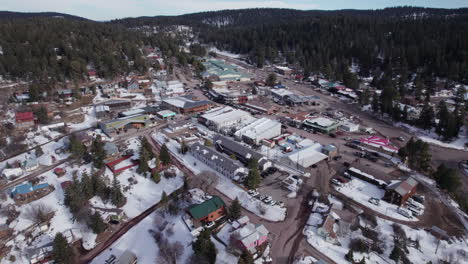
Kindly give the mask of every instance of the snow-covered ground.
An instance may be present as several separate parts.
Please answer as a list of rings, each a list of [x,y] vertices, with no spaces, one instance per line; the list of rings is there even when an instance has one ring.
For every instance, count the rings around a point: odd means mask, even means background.
[[[402,226],[408,238],[419,241],[420,249],[408,246],[409,253],[407,255],[411,263],[427,263],[431,261],[434,263],[440,263],[439,260],[445,260],[451,263],[467,263],[468,258],[461,255],[464,250],[466,255],[466,249],[468,245],[466,241],[455,239],[449,242],[438,239],[423,229],[419,230],[413,229],[406,226]],[[305,227],[304,232],[308,243],[332,259],[339,264],[345,264],[349,263],[344,257],[348,251],[351,239],[362,238],[362,233],[360,229],[356,231],[350,232],[347,236],[338,238],[341,245],[333,245],[327,242],[320,236],[315,233],[315,227]],[[392,222],[378,218],[377,219],[378,226],[372,229],[379,234],[379,240],[383,242],[384,254],[378,254],[374,252],[369,253],[360,253],[354,252],[354,260],[359,261],[364,257],[367,263],[395,263],[388,258],[394,246]],[[440,242],[439,248],[436,254],[437,242]],[[361,220],[361,226],[365,225]]]
[[[216,189],[231,199],[238,197],[242,207],[263,218],[272,221],[284,221],[286,214],[286,208],[282,208],[278,206],[273,206],[267,205],[257,199],[249,196],[246,191],[233,183],[232,181],[206,165],[194,157],[189,152],[184,155],[179,153],[180,146],[176,141],[167,139],[162,133],[153,133],[152,136],[155,140],[161,143],[165,143],[170,151],[177,157],[191,170],[196,174],[206,171],[212,172],[219,176],[219,180]],[[265,214],[261,214],[260,210],[264,210]]]
[[[74,124],[70,124],[68,125],[71,129],[72,132],[88,128],[95,126],[98,120],[97,119],[95,115],[94,107],[92,106],[85,106],[87,107],[82,107],[81,110],[84,114],[84,120],[82,123]]]
[[[36,157],[35,151],[27,152],[14,157],[4,161],[0,162],[0,171],[5,167],[7,163],[12,164],[16,161],[20,161],[20,162],[24,161],[29,158],[33,158],[37,158],[39,164],[45,165],[47,166],[52,165],[52,156],[54,156],[57,161],[67,158],[69,155],[69,153],[65,153],[55,154],[55,150],[60,148],[63,146],[65,138],[63,138],[56,142],[52,141],[42,146],[41,148],[44,154],[39,157]],[[43,140],[40,136],[37,140]]]
[[[407,129],[416,135],[420,139],[428,143],[441,146],[443,147],[461,150],[468,150],[465,146],[466,143],[468,143],[468,139],[467,134],[465,130],[467,128],[462,127],[458,138],[449,143],[443,142],[440,139],[433,129],[430,131],[423,130],[419,128],[403,123],[395,123],[396,126],[403,127]]]
[[[10,228],[14,229],[13,239],[7,242],[6,246],[14,246],[11,253],[17,257],[15,263],[29,263],[29,256],[27,256],[28,249],[33,249],[49,243],[54,239],[56,233],[60,232],[63,233],[71,229],[76,239],[83,238],[84,242],[83,244],[85,248],[91,248],[95,246],[95,241],[96,235],[84,225],[74,221],[68,208],[63,205],[64,193],[60,185],[63,181],[72,180],[72,171],[77,170],[82,172],[86,170],[89,174],[91,170],[91,166],[75,167],[61,165],[67,169],[67,174],[59,178],[51,171],[40,176],[44,178],[41,182],[49,183],[56,189],[51,193],[42,198],[28,204],[18,206],[17,209],[20,213],[19,217],[9,224]],[[45,206],[55,213],[50,222],[50,228],[42,234],[38,232],[38,236],[34,241],[32,247],[28,246],[30,239],[26,239],[22,233],[34,224],[31,215],[31,210],[40,206]],[[12,199],[8,198],[6,202],[2,202],[2,207],[15,203]],[[0,224],[4,224],[7,218],[0,215]],[[10,263],[5,257],[0,263]],[[37,231],[37,226],[32,229]],[[81,172],[77,176],[81,177]]]
[[[208,50],[214,52],[215,52],[221,55],[232,58],[236,59],[241,57],[240,56],[239,54],[235,54],[227,51],[222,51],[214,47],[213,47]]]
[[[373,210],[386,215],[393,218],[401,220],[410,221],[417,221],[418,219],[414,217],[409,219],[398,213],[398,206],[393,204],[388,203],[382,200],[380,200],[380,204],[379,206],[372,204],[367,201],[371,198],[375,198],[380,199],[384,196],[385,191],[377,187],[377,186],[364,181],[353,177],[353,179],[347,183],[342,187],[335,188],[337,191],[359,203]]]
[[[118,258],[124,251],[129,250],[133,252],[138,258],[138,263],[158,263],[157,260],[159,248],[149,230],[157,229],[154,223],[155,213],[147,217],[134,227],[131,229],[111,246],[95,258],[91,263],[99,264],[104,263],[112,254]],[[167,215],[163,219],[169,223],[165,230],[171,227],[174,232],[174,235],[168,236],[165,231],[163,233],[168,240],[172,243],[179,241],[183,246],[184,251],[178,262],[179,263],[187,263],[187,260],[192,253],[191,245],[193,237],[182,219],[181,215],[173,216]]]

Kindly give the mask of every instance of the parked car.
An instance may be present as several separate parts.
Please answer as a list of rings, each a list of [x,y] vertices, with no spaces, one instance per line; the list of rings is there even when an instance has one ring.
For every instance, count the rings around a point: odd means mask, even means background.
[[[399,207],[397,211],[400,214],[408,218],[412,218],[412,214],[411,211],[408,210],[404,208],[400,207]]]
[[[206,228],[210,228],[214,226],[215,224],[215,222],[211,221],[207,222],[206,222],[205,226]]]
[[[336,177],[336,179],[340,182],[344,184],[349,182],[349,180],[345,178],[341,177]]]
[[[330,180],[332,184],[337,185],[335,186],[341,187],[344,185],[336,179],[335,180],[334,178]]]
[[[285,205],[285,203],[283,201],[279,201],[278,204],[280,207],[284,207]]]
[[[414,216],[418,216],[422,215],[423,211],[420,209],[410,206],[408,206],[408,210],[411,211],[412,215]]]
[[[348,179],[352,179],[351,175],[347,172],[345,172],[344,171],[343,176]]]
[[[333,138],[336,138],[338,136],[334,133],[330,133],[329,136]]]
[[[405,138],[401,136],[397,137],[397,140],[402,141],[402,142],[405,141]]]
[[[258,198],[259,200],[263,200],[268,196],[263,194],[259,196]]]
[[[343,157],[340,155],[338,155],[332,158],[336,161],[341,159]]]
[[[278,203],[277,202],[273,200],[268,203],[270,206],[274,206]]]
[[[425,201],[425,196],[423,195],[413,195],[412,198],[414,200],[417,202],[421,203],[422,205]]]
[[[253,197],[255,197],[259,195],[259,192],[255,190],[252,189],[248,191],[248,194],[252,196]]]
[[[204,199],[207,200],[208,200],[213,198],[214,197],[208,194],[205,194]]]
[[[263,200],[264,202],[268,204],[269,203],[272,201],[272,197],[270,196],[268,196],[264,199]]]
[[[368,200],[369,203],[379,206],[380,204],[380,199],[372,197]]]

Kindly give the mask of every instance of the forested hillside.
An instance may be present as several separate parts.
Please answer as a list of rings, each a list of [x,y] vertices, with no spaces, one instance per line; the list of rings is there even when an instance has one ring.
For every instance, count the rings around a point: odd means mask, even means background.
[[[68,80],[76,80],[84,78],[88,71],[87,66],[96,70],[100,77],[112,77],[127,72],[134,71],[145,72],[147,68],[141,49],[145,44],[160,48],[169,56],[179,56],[179,42],[165,34],[158,34],[147,36],[137,31],[131,30],[119,25],[90,21],[74,20],[48,17],[44,18],[12,19],[0,20],[0,75],[7,79],[35,80],[39,79],[54,82]],[[134,65],[130,66],[129,61],[133,61]]]

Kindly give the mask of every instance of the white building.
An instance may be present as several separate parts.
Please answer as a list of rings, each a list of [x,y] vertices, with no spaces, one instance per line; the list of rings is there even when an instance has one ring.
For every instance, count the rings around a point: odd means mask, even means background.
[[[2,171],[2,174],[6,179],[10,180],[20,176],[23,174],[23,170],[20,168],[7,168]]]
[[[220,131],[223,129],[241,126],[242,124],[246,124],[250,123],[256,119],[251,116],[248,112],[237,109],[227,106],[225,107],[221,107],[215,108],[206,112],[200,117],[200,121],[210,128],[216,131]]]
[[[296,168],[300,170],[304,170],[309,167],[319,162],[328,158],[328,156],[322,153],[321,154],[321,150],[322,146],[318,143],[310,146],[291,153],[287,155],[282,158],[282,162],[289,166],[289,167]]]
[[[176,96],[181,95],[185,93],[184,84],[177,80],[172,80],[174,81],[166,81],[168,82],[162,81],[156,81],[156,85],[157,89],[159,89],[162,94],[166,96]]]
[[[341,124],[340,128],[347,132],[358,132],[359,130],[359,124],[356,124],[349,121],[346,121]]]
[[[276,137],[281,134],[281,123],[277,121],[266,118],[260,118],[248,125],[237,131],[234,135],[238,138],[241,139],[250,144],[259,144],[262,139],[268,139]]]

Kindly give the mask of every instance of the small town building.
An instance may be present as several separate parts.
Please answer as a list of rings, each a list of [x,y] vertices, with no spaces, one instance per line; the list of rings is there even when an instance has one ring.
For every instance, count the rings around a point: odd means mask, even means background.
[[[265,117],[256,120],[248,125],[243,127],[235,133],[235,136],[249,144],[253,144],[256,145],[260,144],[262,139],[270,139],[280,135],[281,133],[281,123],[275,120],[270,119]]]
[[[109,106],[105,105],[96,105],[94,106],[95,110],[95,114],[97,118],[102,118],[109,117],[110,115],[110,110]]]
[[[230,139],[224,136],[219,135],[215,135],[213,140],[215,144],[217,150],[227,154],[228,155],[234,155],[240,161],[246,165],[253,159],[257,160],[259,165],[260,170],[265,170],[272,166],[272,162],[267,158],[259,153]]]
[[[135,92],[140,89],[140,87],[138,81],[134,80],[133,80],[128,84],[127,89],[130,92]]]
[[[228,129],[242,126],[242,124],[247,124],[252,122],[256,119],[251,116],[248,112],[230,107],[231,106],[225,106],[212,109],[206,112],[198,118],[198,121],[213,130],[219,132],[224,129]]]
[[[192,205],[188,210],[188,212],[193,219],[197,222],[202,223],[204,222],[215,221],[222,217],[226,214],[226,210],[224,201],[218,196],[213,196],[211,199],[207,200],[200,204]]]
[[[217,81],[249,81],[250,77],[240,72],[236,65],[228,64],[224,60],[210,59],[202,63],[207,71],[202,73],[202,78],[209,79]]]
[[[149,106],[145,107],[121,112],[117,115],[120,117],[129,117],[137,115],[144,115],[142,114],[152,115],[156,114],[158,112],[158,108]]]
[[[344,121],[340,126],[341,129],[347,132],[358,132],[359,130],[359,124],[356,124],[349,121]]]
[[[176,113],[172,111],[168,110],[163,110],[156,113],[156,115],[160,118],[166,120],[172,118],[176,116]]]
[[[242,250],[246,250],[253,254],[257,253],[257,247],[262,245],[268,241],[268,236],[269,232],[264,225],[258,224],[248,223],[231,234],[231,240]]]
[[[64,176],[66,174],[66,170],[63,168],[58,167],[54,169],[54,174],[55,174],[59,177]]]
[[[117,135],[128,132],[130,130],[143,128],[148,126],[153,123],[148,115],[144,114],[142,115],[138,115],[122,118],[113,119],[108,121],[100,122],[98,124],[99,127],[107,136],[112,137],[113,135]]]
[[[125,250],[117,259],[115,263],[116,264],[136,264],[138,261],[136,254],[129,250]]]
[[[25,171],[29,172],[32,171],[37,170],[35,169],[39,168],[39,164],[37,160],[33,158],[29,158],[25,160],[22,165]]]
[[[238,180],[244,178],[248,172],[246,168],[242,166],[240,162],[229,157],[209,147],[203,145],[197,142],[193,144],[190,148],[192,155],[199,160],[206,164],[213,169],[225,176],[231,179]]]
[[[370,137],[362,138],[360,139],[360,143],[364,145],[369,148],[373,149],[377,151],[381,151],[389,154],[393,154],[398,153],[399,149],[392,144],[389,139],[380,137],[378,136],[368,136]]]
[[[23,175],[23,169],[21,168],[6,168],[2,170],[2,176],[6,178],[7,180],[11,180],[20,176]]]
[[[172,98],[167,98],[162,100],[161,108],[175,112],[181,114],[189,114],[203,112],[207,110],[212,107],[212,102],[208,100],[195,101],[186,97],[176,97]]]
[[[105,151],[106,159],[112,159],[118,156],[120,152],[116,144],[111,142],[106,142],[103,147],[104,151]]]
[[[275,71],[280,74],[285,75],[291,75],[293,72],[294,71],[290,68],[285,66],[274,66]]]
[[[156,88],[159,90],[161,95],[165,97],[170,97],[183,95],[185,92],[184,85],[178,80],[173,80],[171,81],[155,81]]]
[[[329,157],[321,152],[322,146],[318,143],[313,145],[290,153],[282,157],[281,160],[287,165],[293,168],[296,168],[303,171],[313,165],[318,163],[323,160],[325,160]]]
[[[114,100],[109,100],[102,103],[99,105],[103,105],[108,106],[110,111],[120,111],[125,110],[131,108],[132,104],[130,100],[118,100],[112,99]]]
[[[315,118],[306,119],[303,124],[303,126],[310,128],[318,132],[326,134],[334,132],[338,127],[339,123],[332,119],[324,117],[313,117]]]
[[[413,177],[409,177],[402,181],[397,181],[388,185],[386,188],[384,197],[383,198],[384,200],[389,202],[400,206],[404,205],[409,198],[416,192],[416,188],[418,183]]]
[[[13,189],[10,194],[13,199],[18,203],[23,203],[32,201],[40,198],[48,194],[54,190],[54,188],[48,184],[46,183],[39,184],[35,185],[32,185],[29,181],[28,183],[22,184],[15,187]]]
[[[330,158],[331,158],[335,157],[338,153],[338,150],[336,146],[332,144],[331,144],[324,146],[322,149],[322,153],[326,155]]]
[[[21,129],[25,129],[33,127],[35,124],[35,118],[33,112],[19,112],[15,114],[15,119],[16,127]]]

